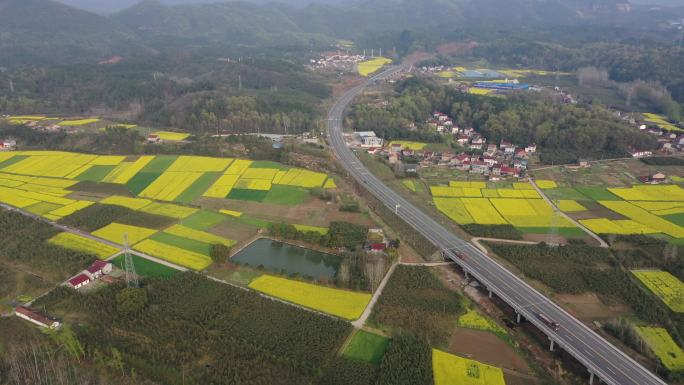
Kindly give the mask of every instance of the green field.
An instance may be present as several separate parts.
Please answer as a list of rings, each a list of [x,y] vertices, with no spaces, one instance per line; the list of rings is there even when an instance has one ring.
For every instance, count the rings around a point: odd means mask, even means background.
[[[259,190],[241,189],[233,188],[228,196],[228,199],[241,200],[261,202],[265,199],[269,192],[269,190]]]
[[[309,197],[309,193],[306,189],[294,186],[282,185],[273,185],[271,189],[267,193],[262,201],[264,203],[268,203],[282,205],[289,205],[294,206],[302,203]]]
[[[24,160],[28,158],[30,156],[22,155],[16,155],[2,162],[0,162],[0,169],[7,167]]]
[[[197,212],[186,218],[181,221],[181,224],[187,227],[197,230],[205,230],[212,227],[217,225],[228,219],[226,216],[213,211],[201,210]]]
[[[79,175],[75,178],[80,181],[84,181],[99,182],[107,176],[116,166],[94,165],[84,172]]]
[[[360,330],[354,334],[349,344],[344,351],[343,356],[349,359],[366,362],[372,364],[379,365],[389,344],[389,339],[383,336],[374,334],[361,330]]]
[[[580,186],[575,188],[578,192],[591,199],[596,201],[601,200],[611,200],[613,201],[621,199],[606,189],[607,188],[600,187]],[[556,199],[573,199],[571,198],[553,198]]]
[[[186,250],[205,255],[209,256],[211,252],[212,245],[210,244],[192,239],[182,237],[167,233],[161,232],[149,238],[155,241],[180,248]]]
[[[221,174],[217,172],[206,172],[189,187],[175,199],[177,202],[186,203],[190,203],[201,196],[215,181]]]
[[[137,274],[141,276],[153,278],[165,278],[170,277],[179,272],[178,270],[159,264],[137,256],[138,255],[132,255],[133,263]],[[111,261],[115,265],[123,269],[124,257],[125,256],[121,255]]]
[[[59,208],[63,206],[60,205],[47,202],[40,202],[33,205],[26,207],[25,210],[31,213],[38,215],[42,215],[49,212]]]
[[[544,191],[545,195],[547,195],[550,199],[555,200],[588,200],[588,197],[584,195],[575,189],[571,188],[555,188],[549,189]]]
[[[126,184],[127,188],[135,195],[140,194],[148,186],[161,175],[164,171],[170,167],[173,162],[177,159],[177,156],[157,156],[150,162]]]
[[[251,163],[250,168],[262,168],[279,169],[281,170],[285,168],[283,164],[275,162],[269,161],[255,161]]]

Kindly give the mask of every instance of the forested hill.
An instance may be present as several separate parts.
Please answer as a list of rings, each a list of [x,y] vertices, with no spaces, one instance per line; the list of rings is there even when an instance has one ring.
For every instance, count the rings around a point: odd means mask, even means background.
[[[12,66],[26,64],[59,64],[67,62],[100,60],[114,54],[125,55],[138,52],[142,52],[146,49],[137,42],[137,38],[115,22],[107,18],[80,10],[50,0],[0,0],[0,62],[0,66]]]
[[[313,39],[324,40],[323,37],[303,33],[299,26],[292,20],[290,15],[283,11],[286,7],[267,6],[240,2],[169,6],[155,0],[146,0],[113,16],[113,19],[133,30],[142,38],[148,41],[159,41],[172,36],[179,43],[201,39],[203,45],[229,43],[240,45],[289,45],[295,43],[303,43]]]

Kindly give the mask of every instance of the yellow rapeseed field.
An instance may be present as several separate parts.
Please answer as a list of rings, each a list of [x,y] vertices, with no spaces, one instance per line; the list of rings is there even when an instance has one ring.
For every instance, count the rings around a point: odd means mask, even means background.
[[[97,157],[93,155],[75,154],[57,154],[47,153],[43,155],[34,155],[6,167],[1,170],[5,172],[26,175],[38,176],[57,177],[62,178],[68,175],[94,160]]]
[[[164,232],[170,234],[185,238],[187,238],[211,244],[222,244],[228,246],[232,246],[236,243],[234,240],[228,239],[206,232],[197,230],[181,225],[177,224],[170,227],[164,230]]]
[[[139,196],[154,199],[168,201],[173,201],[202,176],[202,173],[196,172],[165,172],[160,176],[139,194]]]
[[[249,179],[263,179],[267,180],[272,181],[276,175],[280,170],[276,169],[268,168],[249,168],[242,174],[242,178]]]
[[[684,352],[671,337],[665,328],[645,327],[636,327],[637,332],[653,352],[667,369],[672,372],[684,370]]]
[[[556,188],[558,187],[555,181],[549,180],[536,180],[535,182],[540,189],[549,189]]]
[[[109,183],[124,184],[128,182],[150,162],[156,157],[153,156],[142,156],[133,162],[124,162],[120,164],[101,181]]]
[[[76,212],[88,207],[94,204],[94,202],[88,201],[75,201],[75,202],[49,212],[49,214],[60,217],[65,217],[75,213]]]
[[[226,169],[225,174],[236,175],[240,175],[243,173],[251,166],[252,162],[251,160],[237,159]]]
[[[507,224],[508,222],[503,218],[492,204],[489,199],[483,198],[461,198],[461,200],[465,206],[468,212],[473,219],[474,223],[479,224]]]
[[[272,185],[270,180],[256,179],[239,179],[234,187],[239,189],[243,189],[258,190],[267,191],[271,189]]]
[[[362,76],[366,77],[376,72],[385,65],[393,62],[390,59],[382,57],[378,57],[359,63],[357,66],[358,73]]]
[[[436,197],[433,198],[436,208],[447,216],[455,222],[459,224],[470,224],[474,222],[473,218],[471,217],[460,198],[444,198]]]
[[[234,160],[230,158],[220,158],[197,156],[179,156],[174,162],[165,172],[223,172]]]
[[[119,249],[97,241],[75,234],[66,232],[62,232],[54,236],[48,240],[49,243],[71,250],[88,254],[91,254],[101,259],[107,258],[117,253]]]
[[[483,181],[450,181],[449,184],[450,187],[471,188],[480,189],[484,189],[487,187],[487,183]]]
[[[608,190],[614,194],[627,201],[676,201],[680,202],[684,201],[684,189],[677,185],[635,185],[630,188],[609,188]]]
[[[292,186],[296,186],[306,188],[312,188],[321,187],[325,182],[327,175],[323,173],[320,173],[307,170],[301,170],[301,172],[297,175],[287,184]]]
[[[124,236],[127,236],[129,245],[133,245],[150,236],[156,233],[157,230],[141,227],[116,223],[112,223],[91,233],[92,235],[118,244],[124,244]]]
[[[499,368],[481,363],[477,361],[459,357],[433,348],[432,353],[432,358],[434,381],[435,385],[505,385],[503,371]]]
[[[89,118],[91,119],[70,120],[65,120],[59,123],[58,125],[63,126],[79,126],[86,125],[98,122],[101,120],[97,118]]]
[[[192,269],[197,271],[202,270],[209,266],[212,262],[210,257],[197,253],[148,239],[137,244],[134,248],[139,251],[167,261],[174,264]]]
[[[569,213],[576,212],[586,211],[586,208],[580,204],[576,201],[572,200],[559,200],[554,202],[561,211]]]
[[[95,159],[88,164],[92,165],[113,166],[114,166],[118,165],[126,159],[126,156],[100,156]]]
[[[579,220],[579,222],[593,232],[599,234],[616,234],[621,235],[644,234],[652,234],[657,232],[637,222],[630,220],[611,220],[604,218],[597,218],[595,219],[591,219]]]
[[[296,229],[301,232],[316,232],[322,234],[320,235],[324,235],[328,233],[329,229],[324,227],[311,226],[309,225],[294,224],[295,229]]]
[[[200,209],[195,208],[182,206],[174,204],[154,202],[150,204],[139,209],[139,211],[157,215],[165,216],[178,219],[182,219],[187,217],[193,214]]]
[[[165,131],[157,131],[152,133],[152,134],[157,135],[160,139],[168,141],[181,141],[187,139],[190,135],[191,134],[184,133]]]
[[[416,151],[422,150],[426,147],[426,143],[417,142],[411,141],[398,140],[390,142],[389,146],[391,147],[395,145],[400,145],[402,149],[408,149]]]
[[[324,184],[323,187],[325,189],[333,189],[337,188],[337,186],[333,178],[328,178]]]
[[[430,188],[433,196],[438,197],[482,197],[482,193],[479,188],[463,187],[457,187],[435,186],[431,186]]]
[[[647,287],[671,309],[676,312],[680,313],[684,313],[684,284],[679,279],[668,272],[657,270],[637,270],[632,273]]]
[[[629,202],[621,201],[597,201],[602,205],[609,209],[627,217],[653,230],[667,234],[675,238],[684,238],[684,228],[650,213],[643,209],[634,205]]]
[[[530,198],[534,199],[537,198],[541,198],[537,191],[529,189],[497,189],[498,195],[503,198]]]
[[[503,198],[491,198],[490,200],[498,212],[512,225],[518,227],[549,227],[552,223],[554,214],[553,208],[541,199],[525,199]],[[571,222],[560,216],[556,218],[556,224],[560,227],[574,227]]]
[[[239,217],[243,215],[243,213],[238,211],[231,210],[225,209],[220,209],[219,212],[233,217]]]
[[[204,192],[203,196],[207,197],[218,198],[226,198],[240,177],[240,175],[236,174],[224,174],[216,180],[212,186]]]
[[[316,285],[267,275],[263,275],[250,282],[249,287],[272,296],[319,311],[330,314],[349,320],[359,319],[371,299],[371,294],[331,288]]]

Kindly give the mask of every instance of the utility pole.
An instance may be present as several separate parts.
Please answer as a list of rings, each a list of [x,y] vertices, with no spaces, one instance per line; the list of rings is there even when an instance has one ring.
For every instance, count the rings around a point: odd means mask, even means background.
[[[239,90],[242,90],[242,86],[241,75],[238,75],[238,86]]]
[[[12,79],[9,79],[9,85],[11,93],[14,93],[15,91],[13,81]]]

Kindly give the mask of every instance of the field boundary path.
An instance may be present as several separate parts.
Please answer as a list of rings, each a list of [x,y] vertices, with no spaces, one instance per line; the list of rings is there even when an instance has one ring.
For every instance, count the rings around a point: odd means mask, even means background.
[[[356,97],[362,94],[367,87],[394,76],[407,68],[404,64],[389,67],[349,90],[338,98],[330,109],[327,117],[326,138],[333,152],[335,159],[360,186],[368,191],[393,212],[460,266],[483,286],[513,308],[518,315],[547,335],[553,342],[578,360],[587,370],[587,375],[591,380],[598,379],[610,385],[667,385],[664,381],[616,347],[588,326],[491,257],[484,253],[471,242],[459,237],[385,184],[364,166],[347,145],[343,133],[343,117],[346,109]],[[559,328],[553,328],[539,315],[541,314],[559,324]],[[458,258],[463,255],[468,258]]]
[[[541,188],[539,188],[534,179],[530,178],[529,182],[534,188],[541,197],[552,207],[554,211],[562,216],[568,220],[581,229],[599,243],[600,247],[605,248],[609,247],[608,243],[604,241],[601,237],[594,233],[578,221],[572,218],[565,213],[561,211],[555,203],[545,194]]]
[[[360,318],[353,322],[352,323],[353,326],[358,329],[362,328],[371,314],[374,307],[382,293],[385,287],[391,276],[396,268],[400,263],[396,262],[388,270],[372,297],[365,309]]]
[[[484,245],[481,244],[482,241],[488,242],[507,243],[525,245],[536,245],[541,242],[529,241],[519,240],[503,239],[497,238],[479,237],[475,237],[470,240],[480,249],[480,250],[486,254],[490,253],[489,252]]]

